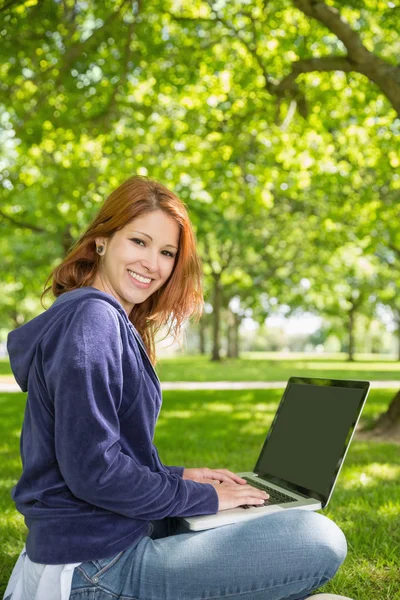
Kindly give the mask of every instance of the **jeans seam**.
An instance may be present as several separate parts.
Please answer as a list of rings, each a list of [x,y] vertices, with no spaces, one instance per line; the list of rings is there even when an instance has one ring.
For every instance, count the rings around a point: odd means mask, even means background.
[[[127,596],[118,594],[113,592],[113,591],[106,588],[99,584],[97,584],[95,588],[95,591],[99,590],[103,592],[104,592],[110,596],[119,600],[140,600],[135,596]]]
[[[70,597],[72,598],[75,595],[79,595],[87,591],[96,593],[98,591],[104,592],[108,595],[119,600],[140,600],[135,596],[124,596],[117,594],[110,590],[100,585],[93,584],[93,585],[89,587],[81,588],[71,591]]]
[[[219,598],[226,598],[238,596],[243,596],[247,594],[250,594],[263,591],[267,591],[272,590],[279,587],[289,585],[286,583],[284,584],[278,584],[274,586],[266,587],[259,588],[254,590],[254,589],[243,592],[232,594],[213,596],[208,596],[206,600],[211,600]],[[311,577],[306,579],[300,579],[289,583],[293,584],[309,581],[313,579],[319,579],[316,575],[315,577]],[[319,585],[323,585],[330,580],[322,576],[322,578],[327,580]],[[196,598],[192,600],[204,600],[201,598]],[[136,600],[134,598],[129,600]]]
[[[122,551],[116,555],[108,564],[104,566],[101,570],[94,574],[94,577],[99,577],[103,575],[105,573],[113,566],[117,563],[124,553],[126,551]]]
[[[95,586],[95,585],[88,575],[82,570],[80,566],[76,567],[76,568],[83,577],[91,584],[92,588],[97,586]],[[77,590],[73,590],[71,591],[75,591]]]

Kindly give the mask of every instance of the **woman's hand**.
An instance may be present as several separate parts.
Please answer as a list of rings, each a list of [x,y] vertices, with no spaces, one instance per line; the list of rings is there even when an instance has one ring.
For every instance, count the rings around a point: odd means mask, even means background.
[[[208,468],[190,468],[183,471],[183,479],[187,479],[202,483],[209,483],[213,485],[217,491],[219,502],[219,510],[223,510],[237,507],[245,504],[256,505],[262,505],[269,496],[267,493],[248,484],[245,479],[226,469],[217,469],[213,470]]]
[[[246,481],[231,471],[224,469],[195,468],[194,468],[185,468],[183,474],[183,479],[195,481],[201,483],[206,483],[217,484],[223,482],[233,482],[241,485],[246,484]]]
[[[269,496],[267,493],[262,490],[255,488],[248,484],[245,485],[227,482],[224,482],[215,486],[219,501],[219,506],[218,510],[222,510],[234,508],[243,505],[262,505]]]

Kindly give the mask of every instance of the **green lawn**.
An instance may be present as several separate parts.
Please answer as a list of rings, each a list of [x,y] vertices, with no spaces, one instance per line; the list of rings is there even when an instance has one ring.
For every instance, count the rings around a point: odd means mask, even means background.
[[[323,590],[349,596],[355,600],[400,600],[400,497],[398,483],[400,472],[398,446],[385,443],[365,443],[354,440],[342,471],[332,500],[325,514],[337,522],[347,536],[349,551],[346,561],[338,574]],[[185,391],[163,392],[164,402],[157,428],[156,442],[165,464],[183,464],[187,466],[227,467],[237,471],[246,470],[253,467],[281,395],[281,390],[251,390],[245,391]],[[23,544],[26,532],[22,517],[15,510],[10,497],[10,489],[16,482],[20,471],[19,448],[19,432],[23,414],[25,394],[0,394],[0,540],[0,595],[4,590],[9,574]],[[378,413],[384,411],[396,390],[372,390],[364,410],[364,417],[368,422]]]
[[[233,359],[226,359],[219,363],[210,361],[209,356],[186,356],[170,359],[160,359],[156,368],[161,381],[285,381],[291,376],[327,377],[338,378],[377,380],[400,380],[400,362],[392,360],[364,359],[351,363],[339,358],[298,356],[290,359],[271,354],[267,359],[264,354],[250,353],[237,360]]]
[[[10,365],[8,359],[0,359],[0,375],[9,375],[11,374],[11,370]]]
[[[275,353],[261,352],[242,353],[241,359],[225,359],[220,362],[211,362],[209,356],[185,356],[174,358],[163,358],[158,361],[156,368],[161,381],[285,381],[291,376],[305,376],[364,379],[373,380],[400,380],[400,362],[380,356],[364,355],[356,355],[357,361],[351,363],[347,362],[344,354],[320,355],[297,354],[283,355]],[[0,375],[9,375],[11,372],[8,360],[4,359],[0,361]]]

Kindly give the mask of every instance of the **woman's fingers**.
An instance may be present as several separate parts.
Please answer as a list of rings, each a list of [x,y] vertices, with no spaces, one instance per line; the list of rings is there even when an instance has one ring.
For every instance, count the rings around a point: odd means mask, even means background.
[[[241,484],[247,483],[246,482],[246,480],[245,480],[234,473],[226,469],[215,469],[211,472],[215,474],[215,478],[219,478],[222,481],[227,481],[225,482],[232,481]]]
[[[221,484],[215,487],[218,495],[219,503],[219,510],[222,510],[236,507],[247,504],[254,505],[262,505],[267,498],[269,497],[267,493],[262,490],[255,488],[248,484],[242,485],[231,483],[222,482]]]
[[[260,498],[265,499],[269,497],[267,493],[262,490],[255,488],[250,485],[241,485],[237,487],[237,494],[241,496],[246,495],[250,496],[254,498]]]

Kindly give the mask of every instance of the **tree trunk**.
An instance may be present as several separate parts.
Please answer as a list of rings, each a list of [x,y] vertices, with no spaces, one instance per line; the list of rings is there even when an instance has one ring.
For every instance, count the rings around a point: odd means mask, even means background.
[[[398,361],[400,361],[400,321],[397,322],[397,326],[398,346]]]
[[[20,326],[22,323],[20,319],[20,316],[16,309],[13,308],[9,310],[9,315],[13,324],[13,327],[14,329]]]
[[[67,255],[72,246],[74,242],[74,239],[71,233],[71,225],[67,224],[64,229],[62,237],[62,245],[65,257]]]
[[[220,274],[213,273],[213,278],[214,282],[213,289],[213,317],[212,321],[213,331],[213,341],[212,354],[211,361],[221,361],[220,350],[220,314],[222,301],[222,297],[220,279]]]
[[[234,358],[238,359],[239,357],[239,329],[241,321],[240,316],[235,314],[234,317],[235,321],[234,322],[234,354],[233,352]]]
[[[374,426],[373,434],[385,437],[390,437],[398,439],[400,442],[400,389],[391,402],[386,412],[379,416]]]
[[[231,310],[229,308],[227,311],[227,330],[226,334],[227,338],[227,358],[234,358],[234,316]]]
[[[352,306],[349,312],[348,327],[348,361],[351,361],[350,362],[354,361],[354,334],[355,314],[355,310],[354,306]]]
[[[205,321],[204,319],[200,319],[199,324],[199,351],[202,356],[206,353],[206,347],[205,349],[206,341],[206,328]]]
[[[227,333],[226,331],[227,339],[227,350],[226,357],[229,358],[233,358],[234,356],[234,332],[233,327],[230,323],[227,327]]]

